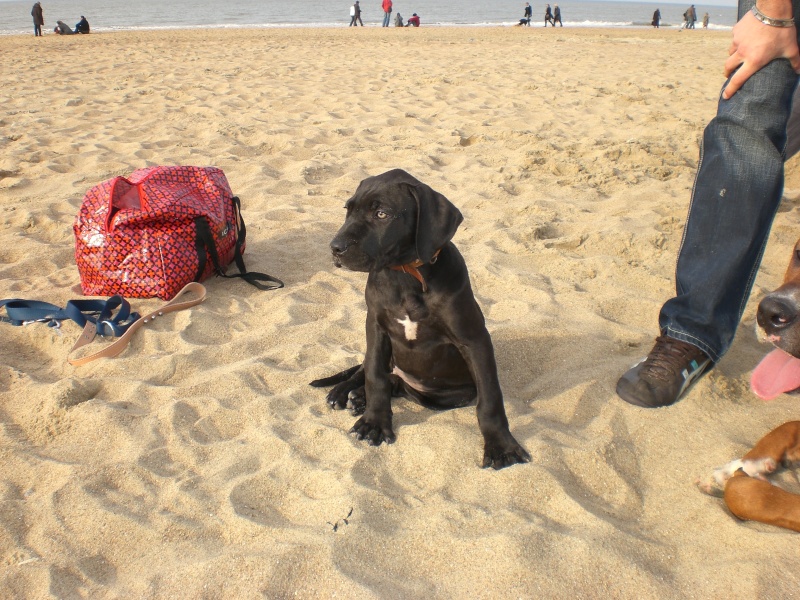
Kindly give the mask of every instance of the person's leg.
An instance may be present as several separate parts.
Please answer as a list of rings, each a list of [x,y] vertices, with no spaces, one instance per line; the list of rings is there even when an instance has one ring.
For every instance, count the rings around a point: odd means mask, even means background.
[[[662,406],[674,403],[693,381],[722,357],[731,345],[751,289],[782,194],[784,155],[787,123],[798,78],[787,60],[776,60],[754,74],[730,100],[719,100],[717,116],[705,128],[699,163],[676,269],[676,296],[665,303],[658,318],[662,335],[647,360],[628,371],[618,382],[617,392],[625,401],[643,406]],[[751,3],[744,0],[739,15],[750,9]]]
[[[709,124],[704,133],[700,160],[676,270],[676,297],[668,301],[662,309],[659,321],[662,333],[698,346],[716,363],[730,347],[751,288],[782,193],[783,183],[783,154],[786,141],[786,127],[797,77],[787,60],[776,60],[752,76],[730,100],[720,100],[717,115]]]

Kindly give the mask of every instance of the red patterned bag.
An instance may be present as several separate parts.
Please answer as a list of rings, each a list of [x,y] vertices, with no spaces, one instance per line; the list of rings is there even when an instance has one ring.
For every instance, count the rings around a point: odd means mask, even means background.
[[[214,273],[227,277],[240,277],[262,290],[283,287],[283,283],[265,274],[246,272],[242,256],[245,248],[246,229],[240,213],[239,199],[233,196],[223,171],[215,167],[157,166],[134,171],[128,178],[116,177],[95,186],[86,193],[73,227],[76,240],[75,258],[80,273],[82,293],[89,295],[171,299],[189,282],[202,280]],[[226,276],[224,269],[235,260],[240,273]]]

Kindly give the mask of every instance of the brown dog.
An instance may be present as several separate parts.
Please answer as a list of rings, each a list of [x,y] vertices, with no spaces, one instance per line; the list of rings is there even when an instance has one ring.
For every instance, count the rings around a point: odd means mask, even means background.
[[[769,482],[766,477],[780,466],[790,467],[800,459],[800,421],[792,421],[779,426],[764,437],[742,458],[715,470],[709,482],[697,483],[702,491],[716,495],[723,490],[725,502],[732,513],[743,520],[754,520],[800,532],[800,495],[792,494]],[[800,391],[800,240],[795,247],[782,285],[760,302],[757,313],[757,324],[766,339],[777,347],[761,361],[752,374],[751,387],[754,393],[765,400],[770,400],[782,394]]]

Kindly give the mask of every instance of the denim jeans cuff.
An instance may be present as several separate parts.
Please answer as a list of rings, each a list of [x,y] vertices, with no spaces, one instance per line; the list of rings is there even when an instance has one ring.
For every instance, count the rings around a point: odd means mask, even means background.
[[[662,335],[685,342],[697,347],[710,357],[713,363],[716,364],[721,358],[718,352],[716,352],[707,344],[702,340],[686,332],[667,327],[662,331]]]

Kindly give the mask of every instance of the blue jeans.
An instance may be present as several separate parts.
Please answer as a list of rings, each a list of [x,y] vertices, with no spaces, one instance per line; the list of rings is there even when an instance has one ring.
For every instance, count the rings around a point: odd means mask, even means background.
[[[384,13],[384,18],[382,26],[385,27],[389,27],[390,23],[391,11]]]
[[[665,303],[658,318],[662,334],[696,345],[716,363],[730,347],[754,281],[783,192],[783,167],[787,123],[792,107],[792,97],[799,78],[787,60],[778,58],[752,76],[730,100],[720,98],[717,115],[705,128],[696,178],[676,268],[676,296]],[[752,0],[740,0],[739,11],[740,18],[753,5]],[[800,0],[794,0],[794,15],[800,15]]]

